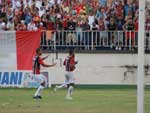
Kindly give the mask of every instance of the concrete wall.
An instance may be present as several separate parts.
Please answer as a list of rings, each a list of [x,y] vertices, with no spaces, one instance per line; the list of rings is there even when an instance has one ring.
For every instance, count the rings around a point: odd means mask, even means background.
[[[137,55],[135,54],[76,54],[76,59],[78,62],[78,64],[74,73],[75,75],[76,83],[79,84],[136,84],[137,78],[137,68],[135,67],[137,64]],[[49,71],[50,75],[51,82],[54,84],[58,84],[63,83],[64,79],[64,73],[65,73],[63,65],[61,68],[60,64],[60,60],[54,60],[58,63],[56,67],[52,68],[46,68],[48,69],[43,68],[42,70],[46,70]],[[150,67],[149,68],[146,72],[145,78],[145,82],[146,84],[150,84]],[[55,54],[50,54],[49,59],[46,60],[47,63],[52,63],[52,59],[56,59]],[[150,55],[145,55],[145,64],[149,64],[150,65]],[[67,54],[63,54],[59,53],[58,57],[63,60]],[[45,56],[46,54],[42,55]]]

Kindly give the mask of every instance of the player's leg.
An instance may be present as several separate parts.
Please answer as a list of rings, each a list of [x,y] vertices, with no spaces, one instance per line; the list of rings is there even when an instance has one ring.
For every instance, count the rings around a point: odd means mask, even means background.
[[[74,88],[74,83],[70,83],[69,85],[68,83],[68,88],[67,92],[66,99],[72,99],[72,96]]]
[[[54,87],[54,92],[55,92],[59,89],[64,88],[62,87],[67,87],[68,82],[69,78],[68,80],[68,74],[66,72],[65,77],[65,82],[62,84],[58,86],[56,85],[55,89]]]
[[[57,90],[67,86],[67,85],[68,84],[64,83],[60,85],[56,85],[54,89],[54,92],[58,91]]]
[[[68,78],[69,76],[68,85],[68,89],[66,97],[68,99],[72,99],[72,96],[74,88],[74,77],[73,72],[69,72],[68,75],[69,75]]]
[[[41,99],[42,98],[41,95],[42,90],[43,90],[47,83],[46,84],[46,80],[45,76],[41,75],[37,75],[36,78],[40,83],[40,85],[35,93],[33,98],[37,99]]]
[[[65,77],[65,82],[64,83],[60,85],[56,85],[54,89],[54,93],[55,92],[59,89],[64,88],[62,87],[67,87],[68,82],[67,84],[68,79],[67,75],[68,76],[66,72]]]

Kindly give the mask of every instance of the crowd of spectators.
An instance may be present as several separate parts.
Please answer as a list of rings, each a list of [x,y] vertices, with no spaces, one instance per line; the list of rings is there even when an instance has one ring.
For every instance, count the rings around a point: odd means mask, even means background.
[[[12,30],[21,31],[28,31],[45,30],[58,31],[58,30],[75,31],[79,32],[86,31],[102,31],[100,36],[103,38],[108,37],[112,38],[118,36],[122,41],[125,36],[128,41],[128,38],[137,37],[137,34],[132,31],[138,31],[138,22],[139,4],[139,0],[0,0],[0,31],[8,31]],[[146,31],[150,31],[150,7],[146,5],[146,13],[145,11],[146,18],[145,25]],[[70,43],[70,41],[76,42],[75,35],[71,32],[66,36],[70,38],[66,38],[67,43]],[[86,42],[90,36],[91,35],[83,34],[87,38],[82,40],[83,36],[80,37],[81,42]],[[125,31],[123,32],[116,35],[115,31]],[[93,39],[95,44],[98,40]],[[106,31],[114,32],[110,34]],[[149,33],[147,33],[146,36],[149,37]],[[131,42],[135,44],[135,40]],[[79,35],[83,35],[80,32]]]
[[[78,29],[85,30],[98,30],[100,31],[109,30],[113,31],[118,30],[138,30],[138,12],[139,4],[138,0],[0,0],[0,30],[17,30],[21,31],[28,30],[30,31],[39,29],[52,30],[74,30]],[[149,15],[150,11],[149,7],[147,7],[146,10],[146,30],[150,30],[150,19]]]
[[[60,35],[56,33],[56,37],[59,43],[63,40],[65,40],[67,44],[71,42],[76,43],[83,43],[86,45],[92,44],[92,40],[91,38],[92,34],[88,33],[92,31],[93,35],[93,44],[97,43],[101,44],[101,42],[105,43],[105,38],[109,45],[118,43],[122,43],[127,42],[122,40],[131,40],[132,46],[137,40],[137,35],[136,31],[138,31],[138,22],[139,4],[139,0],[0,0],[0,31],[10,31],[14,30],[19,31],[34,31],[39,30],[56,31],[63,30],[71,32],[66,32],[67,34]],[[145,14],[146,16],[145,27],[146,31],[150,31],[150,5],[146,5],[146,10]],[[149,38],[150,34],[146,32],[146,37]],[[100,38],[104,40],[96,40],[96,36]],[[117,42],[115,41],[116,36],[120,40]],[[124,31],[122,32],[115,32],[117,31]],[[102,34],[98,35],[100,34],[96,32],[100,32]],[[88,31],[85,34],[84,31]],[[148,42],[150,43],[150,38]]]

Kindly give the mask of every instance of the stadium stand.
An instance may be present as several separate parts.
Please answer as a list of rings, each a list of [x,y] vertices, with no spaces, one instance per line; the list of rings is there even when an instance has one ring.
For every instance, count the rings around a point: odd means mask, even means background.
[[[62,44],[64,47],[73,46],[78,46],[80,49],[97,50],[103,47],[103,49],[109,47],[118,50],[122,50],[123,47],[133,49],[135,50],[137,46],[138,14],[138,10],[139,4],[138,0],[0,0],[0,31],[9,31],[13,30],[20,31],[31,31],[42,30],[42,34],[41,45],[43,49],[47,48],[51,49],[63,49]],[[146,31],[150,31],[150,7],[146,7]],[[149,32],[146,32],[147,45],[149,45],[150,40],[149,37]],[[58,46],[56,48],[52,45]]]

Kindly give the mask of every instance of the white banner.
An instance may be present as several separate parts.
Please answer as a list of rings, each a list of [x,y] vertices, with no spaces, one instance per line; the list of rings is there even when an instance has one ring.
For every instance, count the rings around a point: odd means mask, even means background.
[[[37,88],[40,84],[36,81],[34,76],[33,76],[32,72],[22,71],[0,71],[0,87],[20,87],[33,88]],[[42,74],[46,77],[48,85],[47,83],[47,87],[51,87],[51,84],[49,80],[49,73],[47,72],[43,72],[40,74]]]

